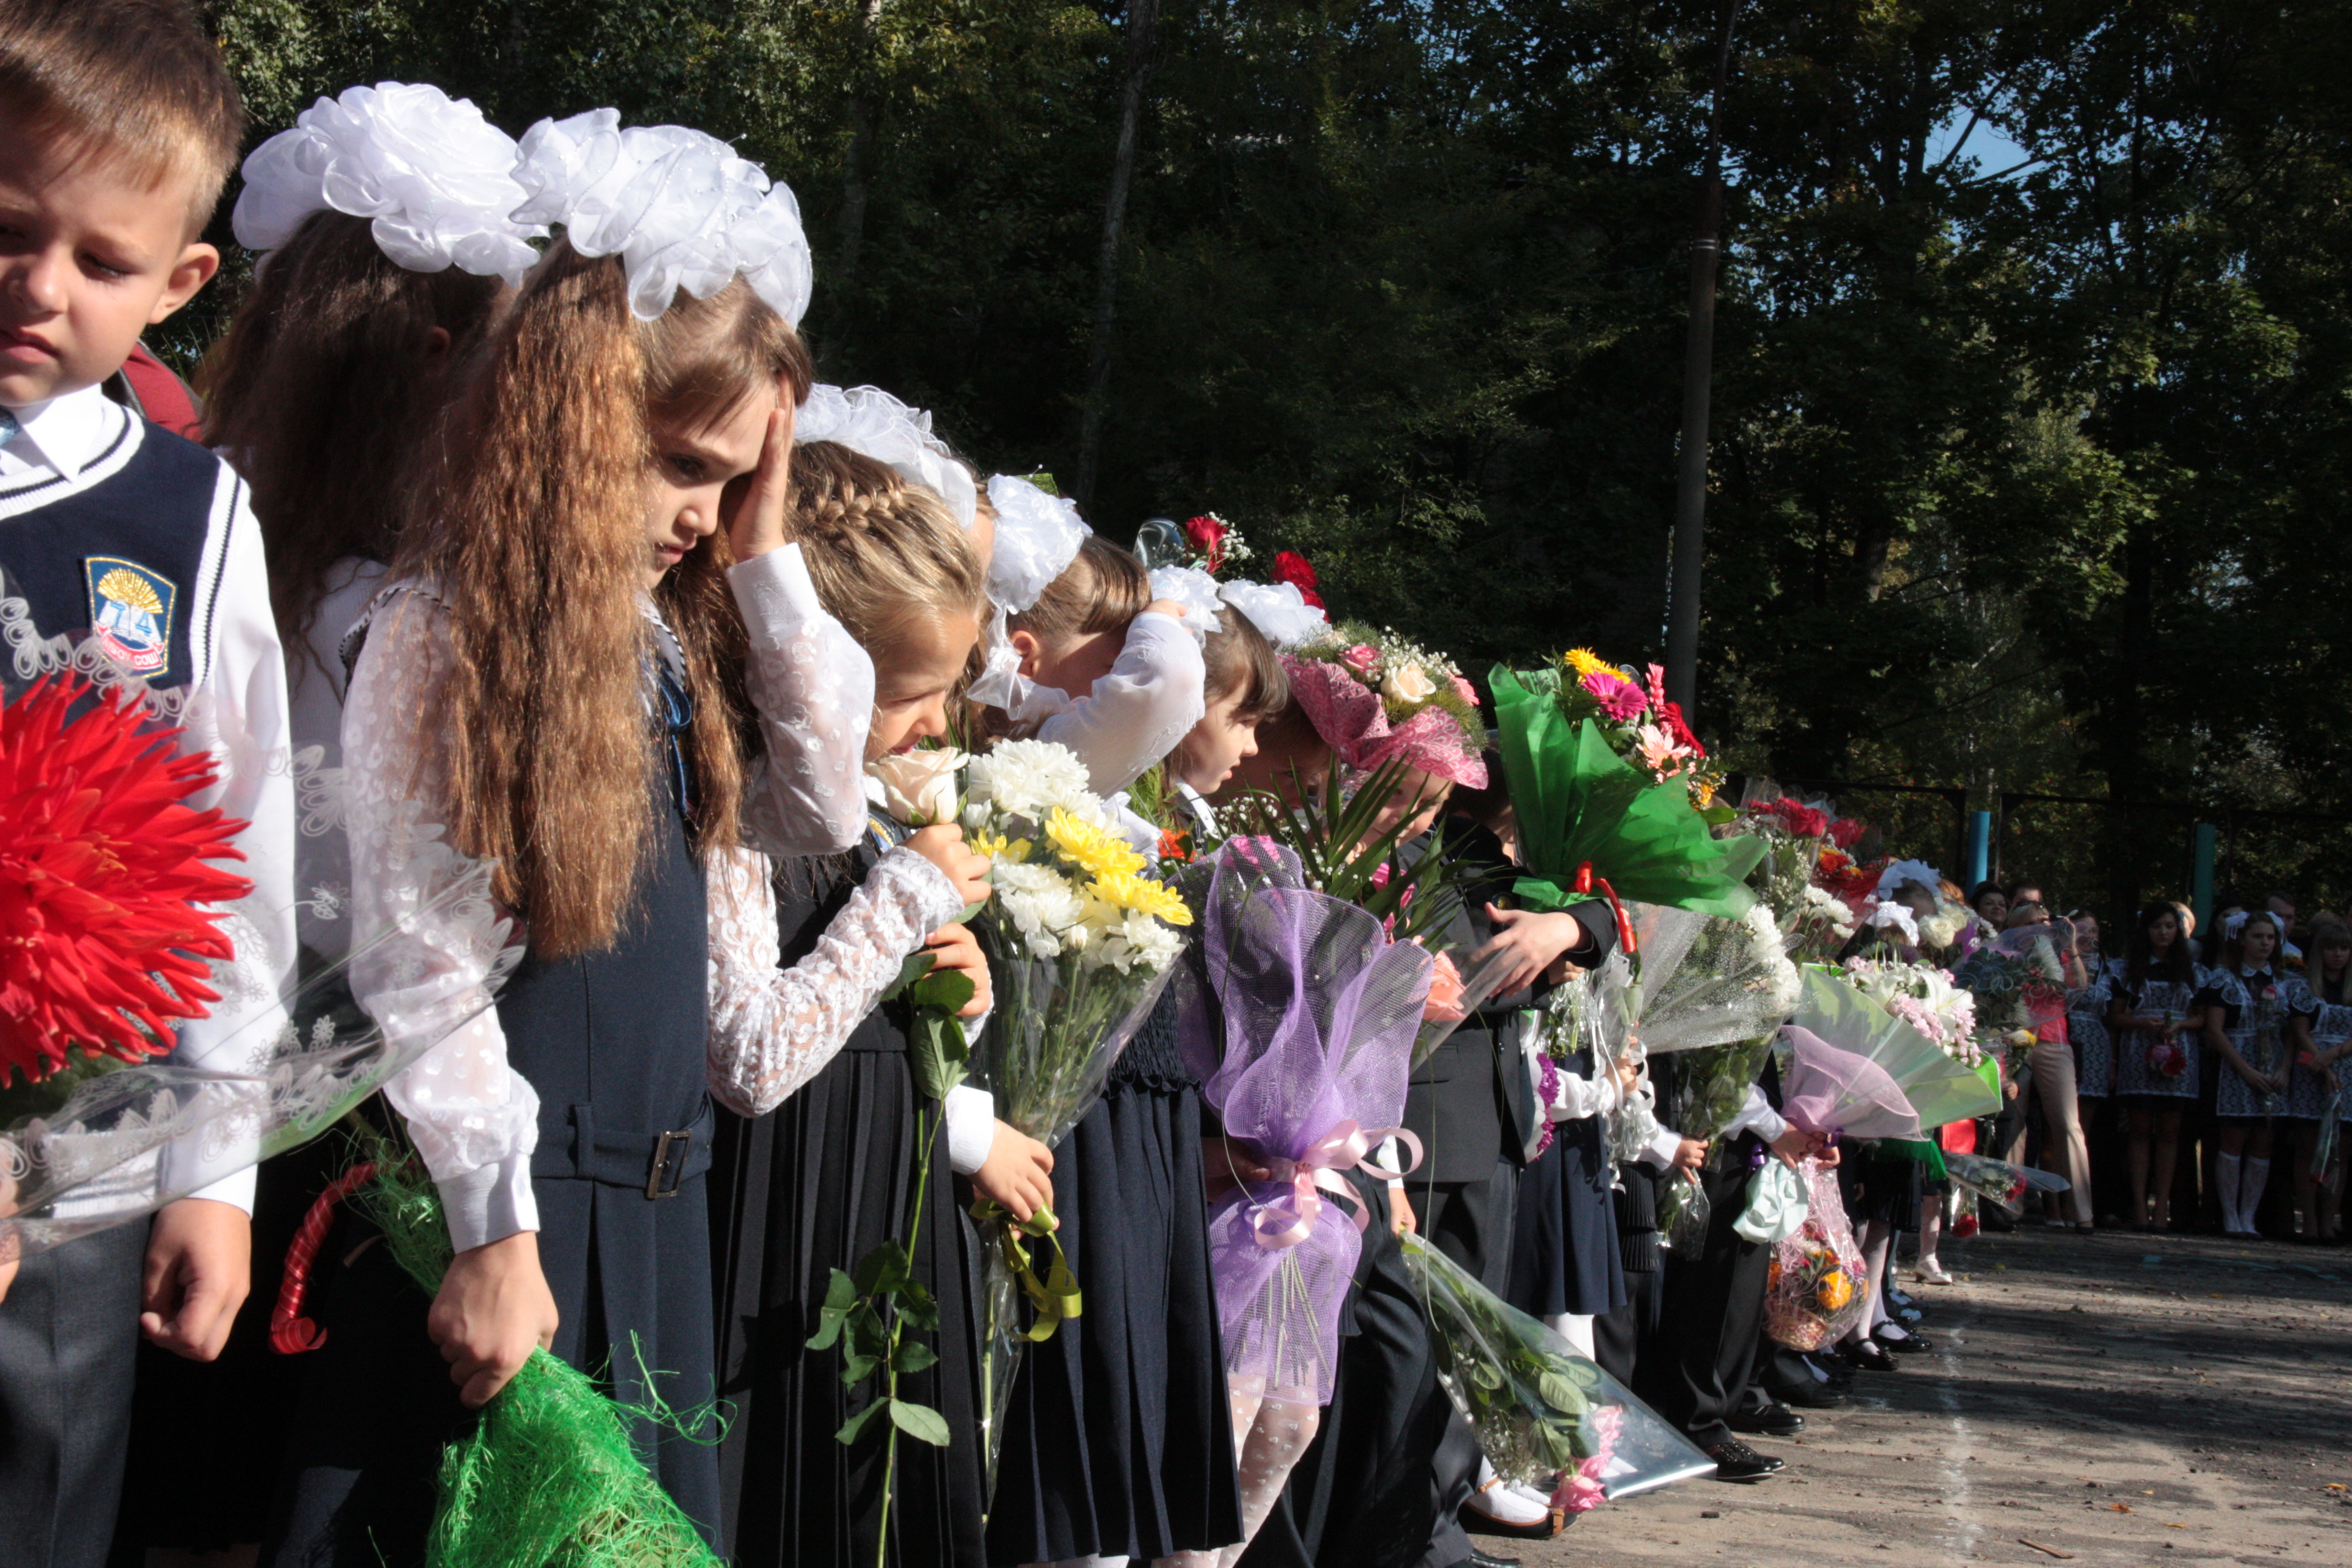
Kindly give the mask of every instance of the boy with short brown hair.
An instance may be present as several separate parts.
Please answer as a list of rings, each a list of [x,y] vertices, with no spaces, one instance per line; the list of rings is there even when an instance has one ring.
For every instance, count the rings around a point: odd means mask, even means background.
[[[240,1027],[275,1009],[292,961],[293,788],[286,763],[285,680],[257,530],[241,480],[210,452],[150,424],[107,395],[143,329],[173,314],[212,278],[220,258],[200,237],[239,147],[244,115],[217,49],[180,0],[0,0],[0,574],[42,635],[88,636],[134,678],[186,694],[184,748],[212,752],[220,781],[203,801],[249,825],[237,840],[256,891],[226,921],[238,952],[213,976],[223,1003],[180,1031],[174,1060],[234,1070],[250,1064],[225,1058],[273,1031]],[[190,1143],[162,1152],[158,1190],[188,1194],[142,1225],[120,1226],[24,1260],[0,1305],[0,1562],[26,1568],[100,1568],[108,1553],[122,1478],[137,1334],[194,1360],[216,1357],[249,1286],[250,1153]]]

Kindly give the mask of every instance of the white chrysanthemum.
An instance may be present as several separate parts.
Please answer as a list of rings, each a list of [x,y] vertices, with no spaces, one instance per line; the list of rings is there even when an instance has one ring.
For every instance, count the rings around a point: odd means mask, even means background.
[[[992,863],[996,900],[1035,957],[1056,958],[1065,949],[1084,947],[1080,930],[1086,901],[1082,893],[1049,865],[1017,862],[999,858]]]
[[[1782,1017],[1794,1011],[1801,997],[1801,974],[1786,955],[1784,940],[1769,907],[1759,900],[1740,919],[1748,938],[1752,963],[1763,972],[1763,985],[1768,991],[1766,1005],[1769,1011]]]
[[[1085,763],[1066,746],[1037,740],[1005,741],[972,762],[967,776],[967,801],[989,805],[1001,814],[1040,823],[1057,806],[1094,819],[1100,817],[1100,805],[1088,790],[1089,773]]]

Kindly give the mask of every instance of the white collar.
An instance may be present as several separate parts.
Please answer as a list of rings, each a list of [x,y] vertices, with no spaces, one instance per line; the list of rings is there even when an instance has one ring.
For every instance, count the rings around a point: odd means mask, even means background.
[[[100,386],[93,385],[14,411],[21,431],[4,449],[30,467],[46,468],[65,476],[78,473],[100,455],[110,430],[110,404]]]

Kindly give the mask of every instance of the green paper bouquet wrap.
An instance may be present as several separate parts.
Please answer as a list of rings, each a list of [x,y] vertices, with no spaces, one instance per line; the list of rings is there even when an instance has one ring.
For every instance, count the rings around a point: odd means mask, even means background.
[[[1490,673],[1503,762],[1518,828],[1523,872],[1513,890],[1524,908],[1556,910],[1591,895],[1575,890],[1580,868],[1590,866],[1595,889],[1603,879],[1618,898],[1729,918],[1741,917],[1756,900],[1743,879],[1761,854],[1761,847],[1745,839],[1716,840],[1680,782],[1659,783],[1617,755],[1591,720],[1570,721],[1559,708],[1556,671],[1516,672],[1498,665]]]
[[[537,1350],[482,1411],[476,1426],[443,1453],[436,1513],[426,1547],[427,1568],[722,1568],[694,1525],[647,1471],[630,1437],[630,1415],[583,1373],[544,1350]],[[387,1152],[361,1200],[395,1260],[427,1294],[436,1293],[451,1258],[446,1223],[437,1192],[414,1164]],[[682,1430],[698,1425],[692,1417],[664,1416]]]

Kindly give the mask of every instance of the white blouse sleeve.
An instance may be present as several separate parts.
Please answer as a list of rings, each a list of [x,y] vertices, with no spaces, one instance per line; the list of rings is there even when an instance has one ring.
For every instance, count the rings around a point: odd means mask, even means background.
[[[745,830],[753,846],[777,857],[832,853],[856,845],[866,824],[864,765],[877,686],[871,658],[818,600],[798,543],[790,543],[730,568],[729,580],[750,638],[747,686],[762,737],[764,756],[751,772],[744,800]]]
[[[1553,1090],[1548,1101],[1543,1095],[1540,1053],[1529,1053],[1527,1063],[1536,1096],[1549,1121],[1555,1122],[1576,1121],[1616,1111],[1622,1098],[1620,1081],[1613,1074],[1604,1073],[1589,1079],[1555,1065]]]
[[[537,1141],[539,1100],[531,1085],[512,1068],[490,991],[501,944],[487,910],[471,900],[430,910],[433,900],[479,867],[439,840],[449,795],[437,748],[427,743],[451,667],[446,612],[424,591],[397,587],[376,609],[346,700],[342,734],[353,898],[351,983],[354,996],[381,1026],[394,1053],[438,1041],[385,1084],[442,1195],[454,1247],[460,1252],[539,1226],[528,1168]]]
[[[1173,751],[1205,713],[1205,667],[1202,651],[1178,617],[1149,611],[1131,621],[1120,656],[1108,673],[1095,682],[1089,694],[1042,723],[1037,738],[1067,746],[1088,764],[1092,792],[1106,797],[1131,784],[1147,769]]]
[[[782,950],[769,860],[754,851],[738,850],[722,857],[712,868],[709,903],[709,1014],[706,1078],[712,1098],[740,1116],[767,1114],[825,1067],[932,931],[953,921],[964,906],[951,881],[924,857],[901,845],[886,853],[828,926],[813,951],[788,968],[779,968]]]

